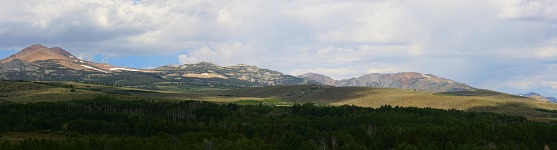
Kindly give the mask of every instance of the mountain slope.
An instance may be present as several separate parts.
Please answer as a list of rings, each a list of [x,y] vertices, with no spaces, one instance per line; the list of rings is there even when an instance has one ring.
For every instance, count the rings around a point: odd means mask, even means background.
[[[462,83],[428,74],[422,74],[414,72],[401,72],[403,73],[389,74],[383,74],[375,73],[369,74],[356,78],[340,80],[335,81],[326,76],[317,74],[308,74],[302,75],[306,80],[310,80],[318,82],[322,84],[342,87],[345,86],[352,86],[375,87],[395,88],[402,89],[409,89],[422,91],[437,92],[462,91],[473,90],[474,88]]]

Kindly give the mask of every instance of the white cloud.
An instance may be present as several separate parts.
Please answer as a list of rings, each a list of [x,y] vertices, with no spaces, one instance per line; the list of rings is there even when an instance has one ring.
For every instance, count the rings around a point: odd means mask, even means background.
[[[82,60],[92,61],[94,58],[94,56],[90,54],[84,53],[80,53],[77,57]]]
[[[557,1],[551,0],[508,0],[502,1],[498,0],[493,2],[499,5],[501,10],[500,17],[508,19],[531,19],[529,20],[557,19]]]
[[[557,2],[550,0],[495,0],[491,1],[477,0],[457,0],[449,1],[427,0],[410,1],[400,0],[381,1],[337,0],[318,1],[310,0],[245,0],[183,1],[179,0],[137,1],[98,0],[86,1],[64,0],[55,1],[33,0],[2,0],[0,6],[0,49],[21,49],[31,44],[40,43],[50,46],[59,46],[87,58],[101,53],[111,57],[135,55],[165,55],[182,54],[177,61],[181,63],[192,63],[200,61],[208,61],[223,65],[228,65],[244,63],[286,72],[300,74],[306,71],[328,74],[336,78],[342,78],[376,72],[416,71],[435,74],[460,81],[472,83],[486,87],[483,83],[504,85],[512,77],[535,75],[548,76],[550,74],[523,73],[524,66],[545,66],[557,56],[557,46],[555,42],[557,21]],[[541,80],[551,82],[557,79],[543,77],[536,84],[541,84]],[[504,74],[492,71],[503,68]]]
[[[350,76],[361,73],[360,71],[351,69],[341,68],[334,69],[324,68],[309,68],[307,69],[296,69],[290,72],[290,74],[295,75],[301,75],[307,73],[317,73],[329,76],[335,79],[344,79],[342,78],[338,78],[341,77]]]
[[[538,92],[545,96],[557,96],[557,76],[554,75],[557,74],[557,64],[548,64],[544,65],[539,65],[533,66],[536,68],[528,68],[531,70],[524,70],[529,73],[522,75],[511,75],[511,77],[502,79],[502,84],[495,84],[497,83],[491,84],[491,88],[497,90],[502,90],[515,91],[515,93]]]
[[[545,44],[541,47],[534,50],[536,50],[534,54],[538,57],[545,58],[556,58],[557,56],[557,38],[555,38]]]
[[[506,82],[503,86],[508,86],[505,88],[509,88],[515,90],[519,90],[523,92],[539,92],[552,93],[556,93],[557,91],[557,82],[555,82],[555,79],[551,79],[549,82],[547,78],[541,78],[533,76],[529,76],[527,77],[523,77],[519,80]],[[540,91],[531,91],[531,89],[546,89],[548,90]],[[550,96],[555,96],[555,94],[551,94],[553,95],[547,95]],[[498,88],[502,88],[504,87],[500,87]]]
[[[194,64],[199,62],[196,58],[188,56],[189,55],[179,55],[178,59],[181,65],[182,64]]]

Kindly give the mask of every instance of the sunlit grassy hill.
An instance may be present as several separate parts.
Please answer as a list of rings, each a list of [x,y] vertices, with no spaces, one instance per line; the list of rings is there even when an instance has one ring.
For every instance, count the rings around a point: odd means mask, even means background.
[[[383,88],[357,87],[337,87],[314,85],[298,85],[294,86],[282,86],[238,89],[230,92],[239,96],[248,97],[274,98],[294,102],[302,102],[325,103],[333,105],[353,105],[367,107],[378,107],[385,105],[412,107],[419,107],[423,108],[427,107],[445,109],[454,109],[474,111],[503,113],[504,114],[525,116],[529,118],[536,119],[552,118],[557,117],[556,114],[538,110],[543,109],[553,110],[557,109],[557,104],[543,102],[532,99],[488,90],[480,90],[457,92],[434,93],[410,90]]]
[[[242,100],[263,100],[262,98],[250,97],[233,97],[222,94],[226,89],[221,88],[201,87],[190,86],[186,89],[182,89],[174,87],[161,83],[162,86],[157,86],[156,90],[117,86],[111,85],[94,84],[77,82],[59,81],[44,81],[38,82],[16,81],[8,81],[0,80],[0,101],[8,101],[20,103],[34,102],[59,101],[93,99],[100,96],[107,96],[122,100],[195,100],[221,102],[232,102]]]

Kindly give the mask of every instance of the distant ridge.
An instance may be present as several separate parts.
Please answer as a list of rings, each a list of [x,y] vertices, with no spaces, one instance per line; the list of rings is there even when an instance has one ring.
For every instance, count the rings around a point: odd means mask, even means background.
[[[553,97],[545,97],[538,93],[532,92],[528,92],[530,93],[523,94],[519,94],[519,96],[531,98],[536,100],[544,102],[548,102],[557,103],[557,99]]]
[[[413,72],[402,72],[400,73],[390,74],[386,74],[374,73],[365,75],[355,78],[340,80],[333,80],[329,77],[323,75],[312,73],[310,73],[299,76],[305,79],[318,82],[322,84],[342,87],[347,86],[379,87],[406,89],[425,91],[434,92],[444,92],[459,91],[474,90],[474,88],[465,84],[461,83],[451,80],[443,78],[430,74],[424,74]]]

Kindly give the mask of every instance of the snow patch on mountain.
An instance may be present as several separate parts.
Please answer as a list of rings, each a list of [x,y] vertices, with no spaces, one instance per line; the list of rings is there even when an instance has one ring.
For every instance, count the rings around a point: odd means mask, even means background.
[[[105,73],[109,73],[108,72],[97,68],[85,65],[80,65],[83,67],[91,69]]]
[[[131,71],[136,72],[140,70],[125,68],[111,68],[108,70],[113,71],[122,70],[127,71]]]

